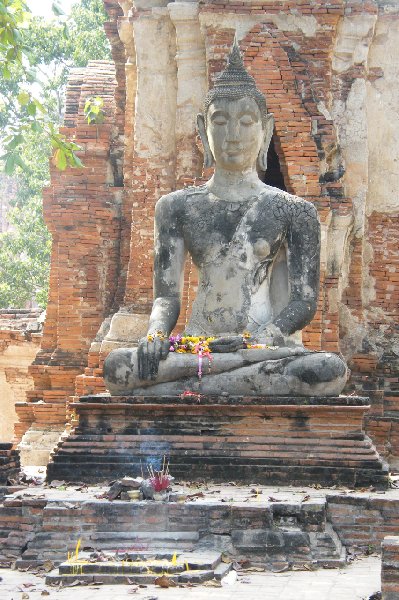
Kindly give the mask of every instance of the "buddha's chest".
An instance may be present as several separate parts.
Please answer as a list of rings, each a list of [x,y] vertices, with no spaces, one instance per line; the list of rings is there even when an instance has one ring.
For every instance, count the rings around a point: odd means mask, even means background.
[[[199,267],[210,262],[220,265],[229,261],[241,263],[242,267],[252,269],[257,263],[273,259],[286,235],[287,229],[286,224],[266,203],[256,202],[249,206],[224,203],[196,202],[188,207],[183,219],[182,227],[186,246],[195,263]]]

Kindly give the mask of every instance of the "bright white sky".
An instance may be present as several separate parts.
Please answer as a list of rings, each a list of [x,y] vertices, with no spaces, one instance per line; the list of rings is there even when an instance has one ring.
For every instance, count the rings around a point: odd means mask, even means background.
[[[38,16],[42,16],[50,18],[54,16],[51,8],[53,0],[26,0],[26,2],[31,11],[33,15]],[[63,11],[68,14],[72,5],[77,1],[75,0],[58,0],[58,3]]]

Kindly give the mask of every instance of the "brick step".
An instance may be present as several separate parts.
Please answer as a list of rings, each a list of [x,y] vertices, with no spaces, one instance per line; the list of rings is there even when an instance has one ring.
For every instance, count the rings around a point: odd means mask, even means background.
[[[231,570],[231,564],[222,562],[221,554],[210,551],[193,553],[177,551],[173,553],[126,553],[122,561],[118,555],[103,553],[103,561],[94,563],[89,554],[81,553],[77,559],[73,558],[59,565],[58,571],[47,574],[46,583],[50,584],[68,583],[77,578],[82,581],[95,581],[105,583],[133,583],[154,584],[157,577],[164,575],[176,583],[186,582],[199,583],[212,579],[220,580]]]
[[[236,449],[231,447],[225,448],[223,444],[204,445],[195,443],[186,445],[177,443],[173,446],[176,452],[180,450],[187,456],[194,456],[201,452],[201,456],[210,458],[221,456],[234,458],[239,457],[265,458],[270,459],[278,458],[284,459],[297,459],[299,454],[304,457],[303,460],[318,458],[323,461],[331,459],[336,460],[338,455],[341,461],[367,461],[369,457],[374,462],[375,450],[363,451],[358,451],[333,453],[331,449],[324,451],[319,447],[304,447],[298,446],[295,451],[289,451],[283,446],[266,446],[250,445],[250,450],[247,445]],[[61,449],[56,456],[75,455],[92,457],[94,461],[105,456],[116,461],[123,457],[123,462],[129,462],[129,453],[134,457],[148,457],[148,451],[135,447],[130,446],[119,449],[115,447],[108,448],[108,446],[87,448],[87,446],[76,447],[67,443]]]
[[[251,431],[250,443],[262,446],[275,445],[281,444],[286,447],[302,445],[306,447],[312,447],[316,445],[323,448],[335,448],[338,440],[342,448],[348,449],[355,448],[359,450],[365,449],[369,451],[372,446],[369,440],[327,439],[300,437],[293,437],[289,439],[276,437],[254,436]],[[126,436],[122,435],[114,436],[100,436],[96,435],[88,436],[71,436],[68,437],[68,446],[78,448],[86,446],[89,444],[93,447],[97,446],[103,448],[105,444],[109,448],[132,448],[136,447],[138,443],[147,442],[159,442],[159,435],[148,435]],[[197,435],[196,436],[175,436],[177,435],[166,436],[162,438],[162,442],[175,442],[177,437],[182,445],[186,442],[200,443],[204,444],[209,443],[215,443],[215,436]],[[240,437],[227,436],[223,439],[219,438],[219,443],[228,447],[234,447],[240,444],[246,445],[250,442],[248,436]],[[64,445],[62,441],[57,446]]]
[[[198,532],[192,531],[171,531],[113,531],[108,530],[102,531],[92,532],[87,544],[97,549],[123,553],[128,552],[133,552],[139,548],[149,551],[165,551],[169,550],[173,553],[178,548],[186,550],[191,550],[199,538]],[[39,532],[29,546],[23,556],[24,559],[35,556],[38,550],[45,549],[56,549],[62,547],[65,536],[61,533],[48,531],[50,532]],[[66,556],[66,548],[63,555]]]
[[[217,482],[234,481],[238,483],[257,483],[263,485],[312,485],[316,482],[328,487],[335,485],[345,485],[349,487],[366,487],[371,485],[379,489],[386,489],[388,471],[378,467],[368,469],[355,467],[346,467],[336,463],[334,466],[318,465],[289,465],[276,461],[275,465],[262,464],[246,461],[242,464],[220,462],[216,464],[209,463],[205,464],[200,460],[195,464],[191,462],[182,463],[173,462],[173,473],[177,480],[194,480],[199,479]],[[79,482],[84,478],[86,482],[95,484],[99,482],[99,473],[101,473],[101,481],[110,481],[126,475],[135,476],[140,475],[142,463],[97,463],[85,463],[83,459],[81,463],[72,464],[68,461],[64,462],[49,463],[47,470],[48,480],[57,479]]]
[[[111,574],[99,573],[89,574],[81,573],[79,563],[76,566],[76,574],[61,575],[56,571],[49,573],[46,577],[46,584],[57,586],[61,584],[67,586],[77,580],[86,584],[95,583],[99,583],[111,585],[124,584],[134,584],[143,585],[154,584],[156,579],[161,576],[159,573],[149,574]],[[166,576],[176,584],[181,584],[185,583],[198,584],[215,579],[220,581],[223,577],[227,575],[231,568],[228,564],[221,564],[214,570],[192,570],[175,575],[173,574]]]
[[[220,467],[253,465],[262,466],[272,466],[282,464],[296,466],[314,465],[316,459],[319,466],[328,467],[336,466],[338,460],[341,467],[350,467],[357,466],[364,469],[372,469],[376,468],[375,460],[367,460],[364,456],[348,455],[350,456],[335,455],[323,456],[316,453],[312,456],[307,458],[300,458],[297,453],[291,453],[281,452],[273,454],[268,453],[246,452],[229,453],[221,451],[201,451],[201,455],[187,449],[182,456],[170,456],[170,466],[172,470],[183,461],[186,465],[189,457],[192,464],[201,464],[206,457],[207,462],[213,466],[220,465]],[[101,454],[70,451],[65,447],[56,456],[56,466],[64,464],[79,465],[79,471],[83,471],[84,465],[96,464],[100,466],[107,464],[115,466],[120,465],[129,465],[130,469],[136,469],[138,475],[141,471],[141,467],[149,452],[138,453],[129,456],[124,453],[117,454],[104,452]]]
[[[90,562],[90,553],[80,553],[79,558],[81,562],[81,571],[85,574],[101,573],[106,574],[138,574],[151,572],[159,574],[165,573],[172,574],[182,573],[189,570],[214,570],[221,562],[221,554],[209,552],[205,554],[184,552],[174,553],[139,553],[125,552],[123,559],[116,555],[104,552],[104,560],[100,562]],[[73,574],[76,569],[76,564],[73,559],[59,565],[59,574]]]

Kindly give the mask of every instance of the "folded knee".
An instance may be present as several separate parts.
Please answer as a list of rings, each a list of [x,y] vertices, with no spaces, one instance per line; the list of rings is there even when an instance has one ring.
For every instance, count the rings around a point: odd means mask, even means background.
[[[286,373],[296,377],[306,384],[312,385],[337,381],[347,378],[348,370],[346,364],[340,357],[335,354],[320,352],[322,353],[308,354],[293,361],[286,367]]]
[[[124,348],[114,350],[108,355],[104,362],[103,374],[105,382],[112,395],[115,395],[124,393],[131,383],[135,370],[134,365],[135,361],[134,358],[138,351],[131,349],[125,349]]]

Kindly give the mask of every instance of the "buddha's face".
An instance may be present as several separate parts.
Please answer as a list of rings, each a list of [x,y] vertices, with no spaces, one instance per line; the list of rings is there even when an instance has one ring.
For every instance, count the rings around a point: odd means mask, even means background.
[[[261,113],[254,99],[250,97],[245,97],[237,100],[230,100],[222,98],[215,99],[209,107],[207,117],[207,135],[210,147],[217,166],[229,171],[244,171],[254,167],[264,139],[264,132]]]

